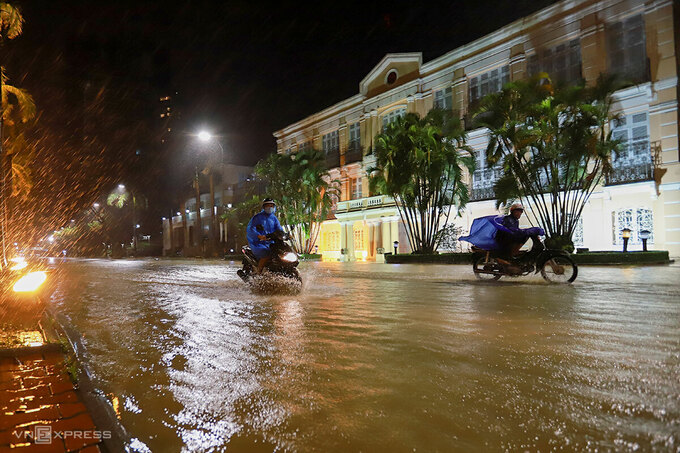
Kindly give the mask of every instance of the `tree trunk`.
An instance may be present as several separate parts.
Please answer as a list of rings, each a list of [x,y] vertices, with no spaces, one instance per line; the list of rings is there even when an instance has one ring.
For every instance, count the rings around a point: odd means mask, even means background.
[[[196,241],[195,245],[198,245],[201,255],[203,251],[203,233],[202,229],[201,208],[199,178],[198,168],[196,166],[195,171],[195,178],[194,185],[195,183],[196,205],[196,226],[195,231]]]

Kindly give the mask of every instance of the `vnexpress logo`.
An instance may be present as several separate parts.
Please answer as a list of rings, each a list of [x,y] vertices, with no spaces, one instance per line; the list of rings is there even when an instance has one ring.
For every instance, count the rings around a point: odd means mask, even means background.
[[[33,438],[35,444],[51,444],[53,439],[52,432],[52,427],[48,426],[36,425],[34,428],[34,433]]]

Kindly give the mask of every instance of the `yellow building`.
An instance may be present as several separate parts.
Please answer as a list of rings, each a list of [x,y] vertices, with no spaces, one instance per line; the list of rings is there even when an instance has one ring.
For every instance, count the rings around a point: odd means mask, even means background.
[[[274,133],[278,152],[292,152],[311,146],[324,151],[333,177],[341,181],[342,197],[335,212],[335,219],[324,222],[318,245],[326,260],[382,260],[382,252],[392,251],[394,241],[398,241],[401,253],[409,251],[402,224],[393,200],[385,196],[370,196],[366,172],[373,164],[368,153],[383,126],[409,111],[424,115],[435,106],[454,110],[463,119],[480,98],[501,88],[504,83],[544,71],[557,80],[594,82],[600,73],[617,73],[638,84],[616,92],[615,112],[620,113],[623,120],[612,125],[614,136],[626,141],[625,151],[614,160],[615,173],[591,196],[574,239],[576,245],[594,250],[617,250],[621,248],[621,229],[626,228],[633,230],[629,250],[640,249],[639,231],[651,230],[650,249],[668,249],[672,256],[680,256],[680,173],[678,135],[678,61],[676,57],[680,32],[674,28],[674,18],[680,17],[679,6],[670,0],[618,0],[604,1],[572,0],[557,3],[424,64],[420,53],[387,54],[360,83],[358,94]],[[468,141],[477,156],[477,169],[470,178],[472,197],[463,217],[452,220],[467,230],[474,218],[496,213],[493,184],[498,175],[497,168],[488,168],[483,156],[487,141],[486,129],[468,130]]]

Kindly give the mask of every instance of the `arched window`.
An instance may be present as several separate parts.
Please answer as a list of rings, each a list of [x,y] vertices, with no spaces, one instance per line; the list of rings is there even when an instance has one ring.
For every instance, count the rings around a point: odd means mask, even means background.
[[[631,230],[631,236],[629,240],[629,244],[640,244],[639,232],[645,230],[650,231],[650,236],[647,243],[654,243],[653,232],[653,217],[652,210],[646,208],[641,207],[637,208],[627,208],[618,210],[613,213],[613,244],[618,245],[623,243],[622,231],[625,227]]]

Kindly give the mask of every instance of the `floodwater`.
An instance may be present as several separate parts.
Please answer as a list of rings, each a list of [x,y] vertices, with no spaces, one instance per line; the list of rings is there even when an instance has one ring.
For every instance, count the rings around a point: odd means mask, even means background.
[[[302,263],[305,288],[299,295],[272,296],[252,294],[236,275],[237,265],[214,261],[144,260],[128,261],[83,260],[65,264],[66,276],[50,302],[82,335],[97,386],[114,402],[122,422],[131,435],[130,451],[176,452],[181,451],[368,451],[631,450],[680,451],[680,266],[627,268],[581,267],[577,281],[571,286],[550,286],[538,278],[509,279],[493,283],[475,281],[469,266],[389,265],[354,263]]]

